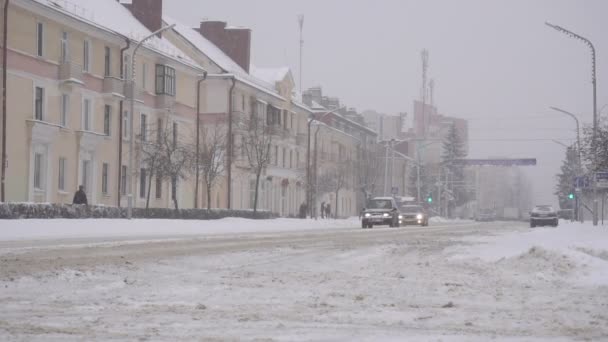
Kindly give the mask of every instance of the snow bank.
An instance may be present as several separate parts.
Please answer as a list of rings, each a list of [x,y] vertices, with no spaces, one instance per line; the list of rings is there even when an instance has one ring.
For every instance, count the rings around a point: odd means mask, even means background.
[[[518,232],[492,236],[469,238],[464,241],[478,243],[472,246],[463,246],[448,251],[450,261],[468,261],[475,259],[508,270],[515,270],[519,273],[530,273],[547,280],[561,279],[565,277],[572,281],[583,284],[596,285],[608,285],[608,229],[602,226],[593,227],[591,223],[561,223],[558,228],[539,228],[524,232]]]
[[[450,219],[443,217],[438,216],[434,216],[429,218],[429,222],[432,223],[466,223],[473,222],[472,220],[454,219]]]
[[[217,220],[181,220],[159,219],[136,219],[132,220],[116,219],[63,219],[43,220],[39,219],[17,220],[0,220],[0,241],[77,238],[110,238],[199,235],[233,233],[264,232],[284,231],[310,229],[349,228],[359,227],[360,221],[356,218],[339,220],[284,219],[258,220],[239,218],[227,218]]]

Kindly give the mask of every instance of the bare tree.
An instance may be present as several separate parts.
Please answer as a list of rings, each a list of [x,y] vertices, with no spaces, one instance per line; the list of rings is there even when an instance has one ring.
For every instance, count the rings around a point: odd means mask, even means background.
[[[159,153],[159,169],[156,176],[164,180],[169,180],[171,183],[171,194],[175,209],[178,210],[177,189],[177,182],[187,178],[187,169],[189,157],[187,145],[181,139],[178,131],[179,127],[178,123],[166,119],[163,129],[157,132],[158,143],[160,148]]]
[[[350,163],[345,162],[341,162],[324,171],[319,178],[317,186],[322,193],[335,193],[335,217],[338,217],[339,213],[339,192],[348,186],[352,167],[348,167]]]
[[[199,154],[197,159],[195,142],[191,147],[190,156],[190,167],[194,173],[198,172],[206,186],[207,208],[209,211],[211,208],[211,193],[224,170],[226,165],[224,160],[226,149],[226,133],[224,125],[216,124],[210,126],[200,127],[200,138],[201,142],[199,148]],[[198,168],[196,162],[198,159]]]
[[[357,167],[355,168],[356,172],[357,180],[360,189],[363,193],[364,197],[364,202],[373,193],[380,174],[378,166],[380,162],[379,156],[380,152],[375,144],[368,149],[359,147],[358,150],[358,154],[356,162]]]
[[[271,161],[271,145],[273,138],[273,125],[267,125],[265,120],[253,114],[251,117],[243,120],[243,138],[240,146],[246,158],[248,165],[255,174],[255,191],[253,209],[255,214],[257,211],[258,198],[259,190],[259,184],[262,173]]]
[[[138,142],[139,146],[138,153],[141,155],[139,159],[141,164],[147,171],[148,180],[146,198],[146,209],[149,208],[152,181],[152,177],[162,178],[162,162],[163,146],[162,139],[157,138],[162,134],[163,127],[159,127],[151,125],[147,125],[140,133],[138,136]]]

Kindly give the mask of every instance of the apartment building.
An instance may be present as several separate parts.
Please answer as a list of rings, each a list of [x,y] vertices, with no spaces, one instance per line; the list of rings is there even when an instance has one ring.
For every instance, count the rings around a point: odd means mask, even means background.
[[[127,194],[134,193],[136,207],[145,204],[147,175],[138,154],[134,153],[133,169],[129,169],[129,145],[147,138],[147,132],[160,124],[175,130],[174,135],[185,143],[191,142],[189,131],[195,118],[195,86],[198,75],[205,71],[163,37],[154,37],[142,45],[136,56],[135,71],[130,68],[135,43],[160,26],[161,22],[143,24],[124,5],[112,0],[49,1],[45,0],[15,0],[10,2],[8,28],[7,147],[8,161],[6,191],[6,201],[69,203],[78,185],[84,185],[90,204],[113,205],[126,205]],[[176,179],[171,181],[161,180],[155,181],[152,207],[172,207],[174,197],[185,207],[191,207],[193,200],[191,181]],[[124,80],[133,73],[137,85],[132,95]],[[139,7],[146,7],[147,1],[133,0],[131,7],[136,14]],[[133,115],[129,109],[131,96],[135,99]]]

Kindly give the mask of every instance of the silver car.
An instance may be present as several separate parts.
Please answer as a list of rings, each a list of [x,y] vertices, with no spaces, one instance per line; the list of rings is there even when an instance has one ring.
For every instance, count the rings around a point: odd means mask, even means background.
[[[552,225],[550,226],[557,227],[558,225],[558,217],[557,212],[552,206],[548,205],[538,205],[534,207],[530,213],[530,227],[543,226]]]

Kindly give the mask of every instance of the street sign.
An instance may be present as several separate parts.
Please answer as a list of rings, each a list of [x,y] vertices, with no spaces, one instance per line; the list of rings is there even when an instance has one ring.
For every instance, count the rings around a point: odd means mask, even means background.
[[[454,162],[457,164],[467,166],[535,166],[537,162],[535,158],[522,158],[518,159],[456,159]]]
[[[596,184],[598,188],[608,188],[608,172],[596,172]]]
[[[574,178],[574,184],[575,188],[583,188],[583,189],[591,187],[590,186],[590,181],[588,176],[578,176]]]
[[[398,187],[392,187],[391,190],[391,194],[396,195],[398,194],[398,189],[399,191]]]

